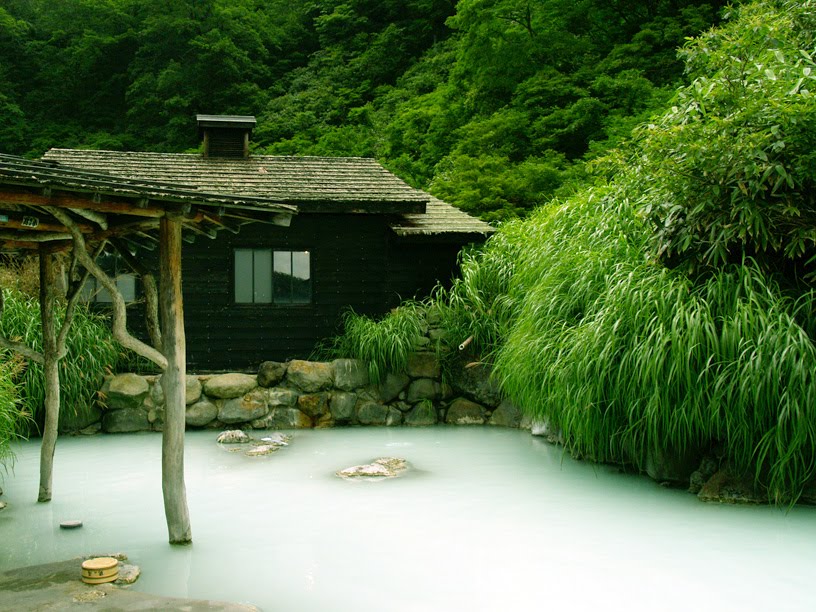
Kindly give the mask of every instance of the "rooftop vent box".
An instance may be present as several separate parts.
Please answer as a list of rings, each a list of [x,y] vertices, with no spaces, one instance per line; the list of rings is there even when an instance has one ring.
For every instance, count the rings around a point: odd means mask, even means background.
[[[199,136],[203,138],[203,156],[211,157],[245,158],[249,156],[249,141],[252,130],[256,124],[255,116],[221,115],[211,115],[197,114],[197,121]]]

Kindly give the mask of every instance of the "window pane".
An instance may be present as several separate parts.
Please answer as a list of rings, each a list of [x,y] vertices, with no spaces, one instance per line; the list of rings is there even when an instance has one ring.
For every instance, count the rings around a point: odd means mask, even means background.
[[[254,250],[254,270],[253,274],[254,282],[254,290],[253,294],[255,303],[270,303],[272,300],[272,261],[271,250],[265,249]]]
[[[135,301],[136,297],[136,280],[134,275],[130,274],[120,274],[116,279],[116,285],[126,303]]]
[[[302,252],[292,252],[292,303],[309,303],[311,299],[310,253],[307,250]]]
[[[85,302],[89,302],[94,301],[95,297],[96,289],[96,281],[94,277],[89,277],[84,284],[81,293],[81,300]]]
[[[235,303],[252,303],[253,299],[253,252],[249,249],[237,249],[234,251],[235,299]]]
[[[292,299],[292,290],[291,286],[292,278],[292,261],[291,252],[287,251],[276,251],[274,254],[274,299],[275,303],[291,303]]]

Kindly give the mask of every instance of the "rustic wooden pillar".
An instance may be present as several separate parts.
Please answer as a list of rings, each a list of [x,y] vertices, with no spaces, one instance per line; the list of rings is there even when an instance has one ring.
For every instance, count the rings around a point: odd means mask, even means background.
[[[55,256],[44,245],[39,247],[40,280],[40,305],[43,341],[43,362],[45,397],[45,414],[40,463],[40,480],[38,498],[38,502],[49,502],[52,497],[53,460],[58,433],[60,401],[60,384],[58,367],[59,359],[57,347],[56,298],[57,285]]]
[[[163,331],[163,351],[168,363],[161,380],[165,399],[165,416],[162,446],[162,485],[166,519],[170,544],[187,544],[192,540],[184,477],[185,392],[186,352],[181,283],[181,219],[161,217],[160,228],[160,289],[159,301],[160,315]]]

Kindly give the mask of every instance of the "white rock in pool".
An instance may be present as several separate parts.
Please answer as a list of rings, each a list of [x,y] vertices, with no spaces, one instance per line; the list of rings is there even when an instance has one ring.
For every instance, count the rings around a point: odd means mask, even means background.
[[[376,459],[368,464],[353,466],[337,471],[336,475],[342,478],[348,479],[353,478],[394,478],[407,469],[407,461],[401,458],[385,457]]]
[[[220,433],[217,438],[216,442],[222,444],[233,444],[248,443],[252,440],[246,433],[241,430],[227,430]]]

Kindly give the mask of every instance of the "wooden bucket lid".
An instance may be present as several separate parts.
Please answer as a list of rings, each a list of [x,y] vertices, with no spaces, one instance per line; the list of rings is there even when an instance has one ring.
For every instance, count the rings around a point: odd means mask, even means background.
[[[89,559],[82,563],[82,570],[104,570],[114,568],[118,566],[118,562],[115,558],[109,557],[99,557],[95,558]]]

